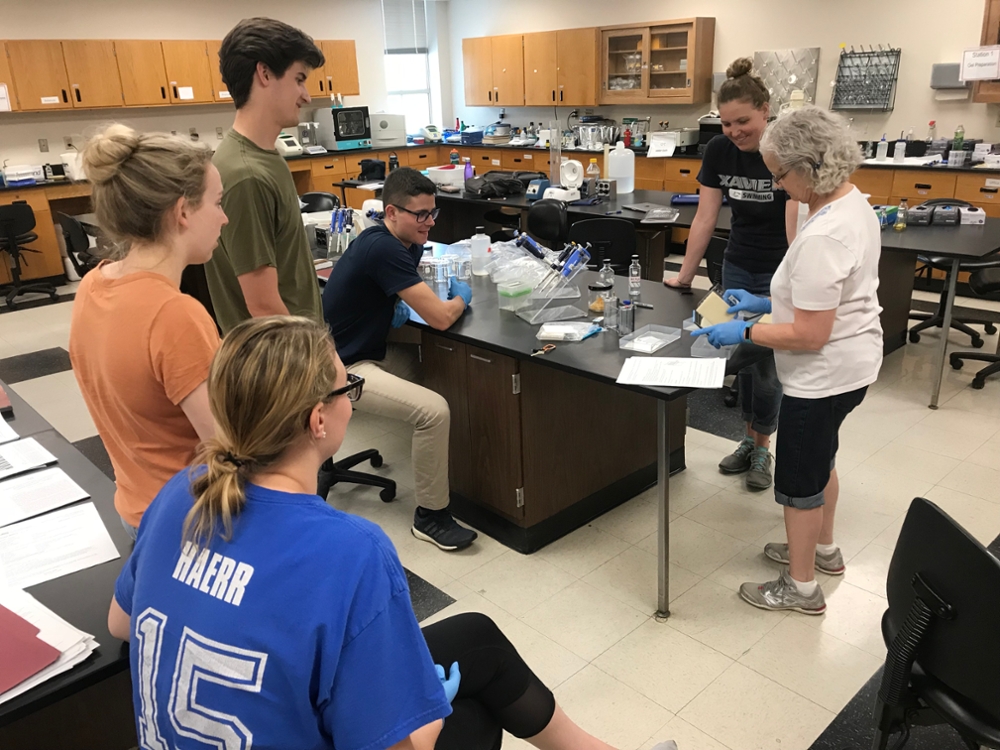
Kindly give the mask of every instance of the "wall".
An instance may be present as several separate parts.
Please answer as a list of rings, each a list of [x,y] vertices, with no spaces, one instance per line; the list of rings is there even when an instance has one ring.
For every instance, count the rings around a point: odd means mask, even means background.
[[[383,64],[383,39],[380,3],[376,0],[284,0],[280,5],[260,0],[241,0],[237,3],[218,0],[46,0],[42,3],[25,0],[0,0],[0,39],[88,39],[222,39],[232,26],[243,18],[266,14],[298,27],[317,39],[356,39],[361,97],[345,97],[345,104],[367,104],[374,113],[384,106],[386,89]],[[215,129],[231,127],[234,110],[230,104],[97,111],[0,114],[0,164],[59,162],[59,154],[65,151],[62,138],[69,135],[81,144],[88,133],[105,122],[120,121],[141,130],[159,130],[186,133],[195,126],[204,142],[217,143]],[[40,153],[37,141],[41,137],[49,140],[49,154]]]
[[[621,3],[604,0],[505,0],[501,4],[477,0],[451,0],[450,15],[454,114],[469,124],[489,124],[497,119],[498,109],[464,107],[461,39],[469,37],[668,20],[696,15],[716,18],[714,71],[724,71],[731,59],[761,50],[821,47],[816,104],[829,107],[840,44],[894,46],[903,49],[894,112],[873,114],[851,112],[859,139],[877,139],[886,131],[890,138],[913,126],[918,139],[926,136],[928,120],[937,119],[939,137],[949,135],[959,123],[964,124],[967,137],[1000,140],[1000,128],[995,127],[999,109],[993,105],[935,101],[929,82],[932,63],[959,62],[962,50],[979,45],[985,0],[953,0],[945,6],[925,1],[905,7],[876,6],[864,0],[699,0],[630,0]],[[653,123],[668,118],[672,127],[693,125],[710,106],[680,106],[602,107],[595,111],[620,120],[622,116],[652,116]],[[551,120],[551,108],[507,108],[507,121],[515,125]],[[559,108],[558,117],[564,122],[569,108]]]

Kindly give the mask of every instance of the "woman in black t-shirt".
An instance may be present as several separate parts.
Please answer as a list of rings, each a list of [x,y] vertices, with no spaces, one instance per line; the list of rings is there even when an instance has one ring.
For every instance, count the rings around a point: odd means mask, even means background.
[[[698,180],[701,186],[698,210],[691,227],[684,260],[677,276],[663,281],[669,287],[683,289],[690,286],[716,227],[724,194],[732,211],[731,229],[723,266],[723,286],[727,289],[744,289],[755,294],[769,296],[771,278],[794,236],[799,204],[789,200],[787,194],[774,186],[774,180],[759,152],[759,144],[770,115],[769,92],[759,77],[752,73],[752,62],[746,57],[732,62],[717,97],[724,133],[712,139],[706,147]],[[738,376],[742,410],[746,426],[746,435],[734,452],[719,463],[720,471],[727,474],[747,473],[746,484],[751,490],[764,490],[772,484],[770,438],[776,427],[781,393],[773,361],[770,357],[740,371]]]

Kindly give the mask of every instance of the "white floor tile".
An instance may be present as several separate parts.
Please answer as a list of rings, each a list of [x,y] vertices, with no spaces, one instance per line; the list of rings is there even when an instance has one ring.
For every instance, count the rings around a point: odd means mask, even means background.
[[[648,491],[609,511],[591,522],[591,526],[616,537],[630,544],[636,544],[656,529],[658,522],[658,504],[654,487],[652,492]]]
[[[741,551],[745,546],[745,542],[713,529],[686,517],[679,517],[670,524],[670,562],[703,577],[709,575]],[[656,535],[655,533],[641,543],[645,550],[656,553]]]
[[[972,453],[967,459],[968,462],[996,470],[1000,472],[1000,441],[995,441],[991,440]]]
[[[933,429],[966,436],[973,438],[981,438],[985,441],[1000,433],[1000,418],[986,416],[980,412],[963,410],[951,406],[935,410],[928,410],[928,414],[919,424]],[[938,436],[941,442],[952,439],[951,437]]]
[[[892,555],[892,550],[880,545],[872,543],[851,558],[847,564],[846,578],[853,585],[882,597],[886,597],[886,584],[889,565]]]
[[[835,519],[834,540],[840,548],[845,560],[849,561],[867,546],[902,513],[894,507],[886,512],[880,504],[854,496],[842,491],[837,504]]]
[[[978,497],[996,503],[1000,503],[1000,470],[978,465],[967,461],[960,464],[943,479],[939,482],[941,486]]]
[[[904,513],[914,497],[923,496],[933,486],[932,482],[915,478],[904,468],[898,471],[861,464],[860,466],[840,475],[840,487],[842,492],[869,503],[875,511],[888,515]]]
[[[577,580],[575,576],[568,574],[536,555],[524,555],[512,550],[508,550],[460,579],[462,583],[516,617],[520,617]]]
[[[864,465],[880,470],[886,470],[907,473],[915,479],[936,484],[958,465],[958,460],[935,452],[907,445],[894,441],[863,462]]]
[[[689,465],[688,469],[670,478],[670,509],[674,514],[682,515],[690,511],[702,502],[720,491],[720,487],[714,483],[706,480],[698,474],[699,468],[693,468]],[[719,474],[716,466],[713,475],[727,479]],[[732,487],[734,483],[730,482],[728,486]]]
[[[938,486],[929,491],[926,497],[936,504],[986,547],[1000,535],[1000,504],[944,487]]]
[[[728,536],[747,542],[754,541],[782,520],[782,509],[773,501],[773,494],[767,491],[753,495],[727,491],[712,496],[684,516],[689,519]]]
[[[821,616],[810,616],[794,613],[790,616],[861,649],[878,658],[884,659],[885,649],[880,629],[881,618],[888,606],[886,599],[851,584],[846,578],[851,574],[849,569],[843,577],[832,577],[822,585],[827,605],[826,613]]]
[[[899,445],[918,450],[925,454],[932,453],[960,460],[968,459],[986,440],[980,435],[962,432],[944,431],[939,428],[929,425],[925,420],[911,427],[889,445]]]
[[[658,576],[657,557],[653,554],[637,547],[630,547],[585,577],[584,581],[642,612],[653,615],[657,609]],[[673,601],[697,583],[702,577],[671,564],[669,568],[669,601]]]
[[[679,717],[675,717],[658,730],[646,743],[641,746],[640,750],[650,750],[658,744],[667,740],[674,740],[680,750],[731,750],[724,745]]]
[[[619,538],[601,530],[592,525],[586,525],[555,541],[534,554],[576,577],[582,577],[627,549],[630,545]]]
[[[740,476],[725,475],[720,473],[718,467],[719,462],[727,453],[710,448],[702,447],[695,447],[686,451],[686,462],[687,468],[685,473],[690,473],[692,477],[701,481],[715,486],[721,489],[726,489],[743,480]]]
[[[72,371],[66,371],[17,383],[9,386],[23,398],[64,437],[71,442],[97,435],[97,430],[87,408]]]

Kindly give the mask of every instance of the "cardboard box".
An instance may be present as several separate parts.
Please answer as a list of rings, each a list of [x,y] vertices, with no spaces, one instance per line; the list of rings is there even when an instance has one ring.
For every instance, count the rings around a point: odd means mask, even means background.
[[[961,225],[981,225],[985,224],[986,216],[984,209],[977,207],[959,207]]]

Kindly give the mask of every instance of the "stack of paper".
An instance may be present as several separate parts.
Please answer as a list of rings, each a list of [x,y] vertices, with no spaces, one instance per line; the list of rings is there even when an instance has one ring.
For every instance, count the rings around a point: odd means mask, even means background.
[[[80,487],[61,468],[51,468],[0,481],[0,528],[89,497],[88,493]]]
[[[0,588],[0,705],[84,661],[99,645],[92,636],[75,628],[25,592],[15,588]]]
[[[701,388],[721,388],[725,377],[726,359],[701,359],[658,357],[628,357],[625,362],[616,382],[623,384],[668,387]]]
[[[56,457],[43,447],[32,437],[14,442],[9,442],[0,446],[0,480],[17,474],[57,462]]]
[[[19,437],[15,430],[8,425],[6,421],[0,418],[0,443],[4,443],[19,439]]]

